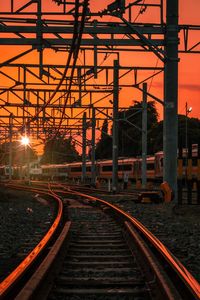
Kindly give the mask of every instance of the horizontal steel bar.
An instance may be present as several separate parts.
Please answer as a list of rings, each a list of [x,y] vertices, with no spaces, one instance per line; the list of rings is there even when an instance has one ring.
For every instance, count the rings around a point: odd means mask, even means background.
[[[81,41],[81,45],[100,46],[138,46],[145,45],[143,44],[145,43],[138,39],[96,39],[98,38],[84,39],[84,37]],[[41,45],[39,40],[35,38],[0,38],[0,45],[31,45],[37,47]],[[63,39],[55,38],[46,38],[42,40],[42,45],[47,48],[50,48],[51,46],[58,45],[64,45],[64,46],[73,44],[72,43],[72,39],[68,38]],[[151,43],[155,46],[163,46],[164,44],[164,40],[160,39],[151,39]]]

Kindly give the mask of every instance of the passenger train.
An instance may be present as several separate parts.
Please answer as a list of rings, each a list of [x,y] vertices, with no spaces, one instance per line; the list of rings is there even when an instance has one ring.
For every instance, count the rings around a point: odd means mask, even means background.
[[[47,180],[81,180],[82,176],[82,162],[72,162],[74,163],[52,164],[40,165],[37,163],[31,164],[29,169],[30,179]],[[142,158],[119,158],[118,163],[118,178],[121,182],[126,177],[129,181],[133,182],[141,179],[142,175]],[[161,181],[163,176],[163,152],[161,151],[156,153],[154,154],[156,155],[147,157],[146,162],[146,175],[148,180],[155,181]],[[112,178],[112,160],[100,160],[95,162],[95,172],[97,180],[102,180],[107,181]],[[193,145],[192,154],[192,159],[191,178],[196,180],[198,171],[197,165],[198,163],[197,156],[197,145]],[[21,167],[13,166],[12,169],[12,179],[27,178],[27,173],[28,171],[26,166]],[[86,161],[86,180],[88,183],[91,181],[92,173],[92,165],[91,161]],[[9,166],[0,166],[0,178],[5,179],[9,178]],[[187,173],[186,162],[186,152],[183,148],[182,173],[183,179]],[[189,159],[187,163],[188,166]]]

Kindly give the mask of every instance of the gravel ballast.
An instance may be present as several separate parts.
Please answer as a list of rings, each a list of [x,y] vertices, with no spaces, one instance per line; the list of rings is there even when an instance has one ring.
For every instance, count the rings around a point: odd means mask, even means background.
[[[118,206],[136,218],[154,234],[181,262],[200,283],[200,206],[196,205],[184,205],[178,206],[171,203],[164,203],[156,204],[150,203],[146,204],[136,203],[129,197],[124,196],[122,197],[106,197],[104,199]],[[98,197],[102,199],[102,196]]]
[[[115,196],[99,195],[98,198],[104,199],[112,203],[117,205],[132,215],[145,225],[183,264],[200,283],[200,206],[175,206],[173,203],[169,204],[162,203],[158,204],[145,204],[135,203],[130,196]],[[44,228],[53,218],[53,208],[49,206],[39,196],[36,201],[35,196],[27,192],[15,191],[7,191],[0,188],[0,234],[1,238],[0,249],[0,282],[12,271],[23,258],[19,256],[19,249],[25,249],[25,243],[31,239],[39,230],[39,228]]]
[[[0,249],[0,281],[2,281],[21,261],[29,250],[30,245],[36,245],[41,238],[41,233],[43,234],[50,227],[53,216],[53,207],[40,197],[27,192],[15,190],[6,190],[2,188],[0,190],[0,234],[1,238]]]

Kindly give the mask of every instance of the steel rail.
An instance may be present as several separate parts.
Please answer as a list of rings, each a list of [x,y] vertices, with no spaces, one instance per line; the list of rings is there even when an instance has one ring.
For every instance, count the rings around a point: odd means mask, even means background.
[[[192,298],[188,299],[200,299],[200,285],[197,281],[191,274],[173,254],[164,246],[162,242],[159,241],[145,226],[132,216],[114,205],[96,197],[81,193],[82,192],[75,191],[61,184],[55,184],[50,186],[53,188],[63,188],[66,190],[55,189],[56,193],[68,194],[72,194],[80,196],[92,201],[98,202],[109,207],[119,214],[125,218],[125,222],[129,221],[155,248],[161,255],[164,260],[167,261],[170,266],[184,285],[186,285],[187,289],[190,294]],[[168,292],[166,289],[166,295]]]
[[[101,204],[105,205],[121,215],[124,219],[124,223],[125,222],[129,221],[139,232],[141,234],[146,238],[146,240],[150,242],[161,256],[168,264],[178,277],[182,284],[182,285],[186,286],[187,291],[191,297],[182,299],[200,299],[200,284],[196,280],[190,273],[174,255],[140,222],[129,214],[125,212],[119,208],[114,205],[96,197],[85,194],[82,193],[63,186],[60,184],[56,185],[52,185],[48,184],[50,189],[55,197],[57,193],[66,194],[70,194],[77,195],[83,197],[88,199],[86,200],[97,202]],[[37,191],[41,193],[41,190],[37,189],[31,189]],[[30,190],[30,187],[26,187],[27,190]],[[54,191],[51,189],[55,188]]]
[[[16,297],[15,300],[37,299],[33,297],[35,297],[35,293],[38,289],[42,289],[42,285],[43,281],[45,281],[52,269],[53,268],[58,266],[56,265],[61,263],[60,254],[61,249],[65,246],[71,223],[70,221],[66,222],[61,233],[55,243],[52,247],[48,254],[42,262],[36,271],[25,285],[23,288]],[[48,288],[45,287],[45,291],[43,292],[44,294],[48,293]],[[57,260],[59,255],[59,263],[56,259],[57,257]],[[57,261],[56,263],[54,262]],[[44,286],[43,289],[44,291]]]
[[[96,197],[88,195],[75,191],[69,189],[68,193],[73,191],[76,194],[83,197],[87,197],[88,200],[95,201],[99,202],[111,208],[115,211],[121,214],[127,220],[128,220],[141,232],[145,237],[156,249],[161,255],[169,264],[173,269],[180,279],[188,288],[189,292],[190,291],[194,298],[192,299],[200,299],[200,285],[197,281],[192,275],[175,256],[166,248],[162,242],[158,239],[141,223],[136,219],[116,206]]]
[[[9,184],[5,185],[11,188],[27,190],[32,192],[36,192],[42,194],[48,195],[54,198],[58,203],[58,212],[56,217],[52,225],[48,231],[42,239],[37,245],[30,253],[17,267],[17,268],[0,283],[0,298],[3,298],[16,284],[42,252],[47,246],[49,242],[50,241],[57,230],[61,222],[63,214],[63,204],[60,198],[54,193],[49,192],[48,190],[44,190],[16,185]]]

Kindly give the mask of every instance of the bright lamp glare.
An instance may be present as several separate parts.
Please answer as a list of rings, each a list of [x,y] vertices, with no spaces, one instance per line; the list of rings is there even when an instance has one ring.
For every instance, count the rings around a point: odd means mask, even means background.
[[[22,145],[28,146],[26,145],[28,145],[30,141],[28,137],[24,136],[26,137],[22,137],[21,141]]]
[[[189,107],[188,112],[191,112],[192,111],[192,107]]]

